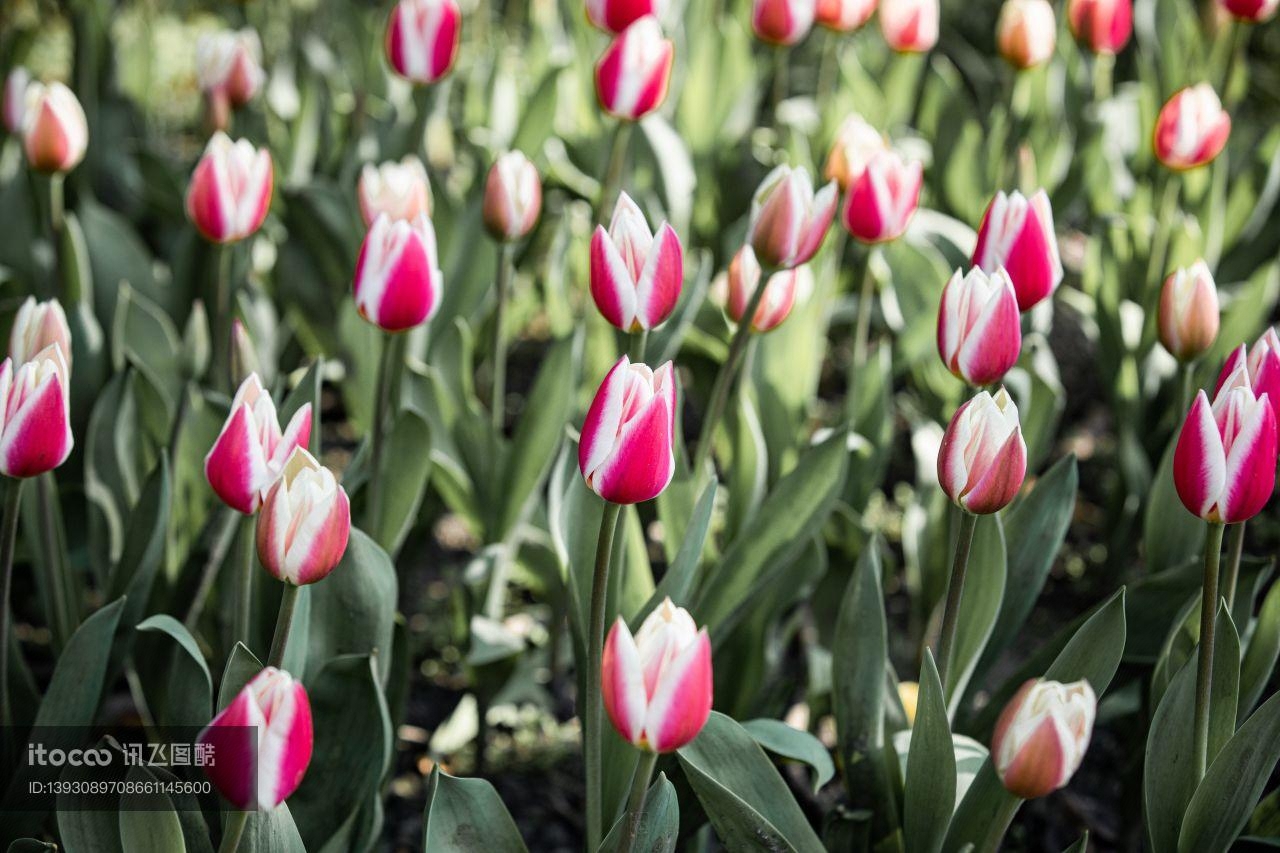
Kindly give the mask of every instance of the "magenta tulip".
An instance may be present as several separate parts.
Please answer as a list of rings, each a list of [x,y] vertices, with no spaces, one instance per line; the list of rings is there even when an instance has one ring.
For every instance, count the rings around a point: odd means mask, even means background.
[[[843,209],[842,220],[847,231],[856,239],[864,243],[875,244],[897,239],[905,232],[917,208],[923,176],[923,165],[916,161],[907,162],[896,152],[885,150],[873,154],[862,171],[850,184]]]
[[[954,375],[974,386],[997,383],[1016,362],[1021,348],[1021,323],[1015,294],[1007,273],[1001,268],[989,277],[981,269],[974,268],[965,276],[957,269],[944,288],[938,317],[937,346],[943,362]]]
[[[841,190],[848,190],[854,181],[860,177],[871,158],[888,147],[884,135],[857,113],[852,113],[846,117],[839,127],[827,158],[824,170],[825,177],[836,182]]]
[[[273,168],[269,153],[264,149],[256,149],[249,141],[242,139],[233,143],[225,134],[218,132],[212,137],[191,177],[186,194],[186,210],[188,217],[202,235],[211,242],[222,244],[239,241],[255,233],[263,223],[269,210],[273,186]]]
[[[1056,238],[1052,211],[1047,194],[1041,189],[1028,200],[1019,190],[1009,194],[998,192],[989,205],[982,219],[972,263],[990,274],[1004,266],[1013,284],[1020,310],[1025,312],[1053,293],[1064,276]]]
[[[1157,329],[1161,343],[1176,359],[1185,362],[1195,360],[1212,346],[1217,336],[1220,324],[1218,295],[1213,277],[1204,261],[1200,260],[1187,269],[1179,269],[1165,280],[1159,301]]]
[[[931,50],[938,40],[940,11],[938,0],[880,0],[879,17],[882,34],[891,49],[901,53],[922,53]]]
[[[1073,36],[1096,54],[1115,54],[1120,52],[1128,42],[1132,33],[1132,0],[1070,0],[1068,7],[1068,19]]]
[[[1003,58],[1016,68],[1022,70],[1033,68],[1044,63],[1053,55],[1056,39],[1056,24],[1053,8],[1047,0],[1005,0],[997,24],[997,45]]]
[[[991,757],[999,778],[1009,792],[1023,799],[1042,797],[1066,785],[1078,769],[1088,748],[1097,711],[1096,695],[1088,682],[1083,680],[1068,684],[1040,679],[1033,679],[1026,682],[1001,713],[992,737]]]
[[[226,129],[229,110],[244,106],[260,91],[267,78],[262,66],[262,48],[258,33],[251,28],[238,31],[223,31],[204,34],[197,40],[195,54],[198,82],[207,102],[213,126],[220,130]]]
[[[69,374],[71,366],[71,334],[65,313],[56,299],[38,303],[34,297],[28,297],[19,308],[14,320],[10,336],[9,356],[19,366],[34,359],[50,345],[57,346]]]
[[[88,142],[88,129],[86,115],[76,95],[60,82],[45,84],[32,82],[26,87],[22,112],[22,128],[24,148],[28,164],[34,171],[45,173],[66,173],[80,163],[86,153]]]
[[[50,344],[33,358],[15,368],[13,360],[7,357],[0,365],[0,401],[4,402],[3,421],[0,425],[0,474],[16,478],[33,477],[59,467],[71,453],[74,443],[69,417],[69,371],[57,344]]]
[[[1251,23],[1259,23],[1269,20],[1280,6],[1280,0],[1220,0],[1221,6],[1234,17],[1241,21]]]
[[[206,477],[214,491],[225,504],[241,513],[252,514],[257,511],[266,492],[280,475],[294,448],[306,446],[310,440],[312,413],[310,402],[296,412],[285,429],[281,431],[275,406],[256,374],[250,374],[237,390],[229,415],[205,460]]]
[[[1184,171],[1204,165],[1213,160],[1224,148],[1231,130],[1231,117],[1223,108],[1218,95],[1207,82],[1177,91],[1165,104],[1158,115],[1153,138],[1155,155],[1165,166],[1177,171]]]
[[[635,121],[660,107],[667,95],[674,53],[673,43],[664,37],[658,19],[650,14],[635,20],[613,40],[595,67],[595,82],[598,101],[606,112],[621,119]]]
[[[863,26],[875,12],[878,0],[818,0],[815,11],[815,20],[819,25],[836,32],[851,32]]]
[[[1027,450],[1021,431],[1017,406],[1002,387],[995,396],[984,390],[958,408],[944,434],[938,456],[938,482],[950,499],[963,509],[974,514],[989,514],[998,511],[1012,501],[1021,487],[1026,474]]]
[[[669,361],[654,371],[642,363],[632,364],[625,354],[608,373],[596,394],[584,421],[579,448],[580,469],[588,487],[607,501],[619,504],[632,504],[651,500],[663,491],[672,479],[675,466],[673,446],[675,431],[676,392],[673,366]]]
[[[389,332],[404,331],[429,320],[440,307],[443,274],[439,267],[434,227],[426,216],[420,215],[411,221],[391,221],[385,214],[379,216],[366,235],[358,257],[353,285],[355,303],[360,316]]]
[[[431,192],[429,180],[424,166],[416,156],[408,155],[400,161],[389,161],[376,165],[370,163],[363,166],[357,188],[357,196],[361,215],[366,227],[371,227],[380,214],[384,214],[393,221],[402,220],[412,221],[420,215],[431,216]]]
[[[1174,483],[1182,502],[1190,512],[1210,522],[1229,524],[1249,520],[1261,510],[1273,492],[1277,459],[1277,421],[1267,394],[1257,397],[1247,384],[1226,383],[1211,405],[1204,391],[1198,393],[1179,435],[1174,458]]]
[[[390,66],[396,74],[416,84],[432,84],[448,74],[456,59],[460,40],[461,12],[456,0],[399,0],[393,8],[388,18],[385,36],[385,52]]]
[[[482,209],[482,218],[489,233],[494,239],[505,242],[522,238],[532,230],[541,212],[542,194],[541,182],[536,166],[520,151],[510,151],[500,156],[490,168],[486,180]]]
[[[624,191],[617,201],[608,231],[598,225],[592,237],[590,256],[590,287],[593,298],[602,315],[613,325],[625,331],[652,330],[668,318],[676,306],[683,285],[683,250],[677,234],[667,222],[661,223],[656,232],[651,232],[642,211]]]
[[[586,0],[585,6],[588,18],[593,25],[611,34],[619,34],[638,19],[647,16],[652,16],[660,20],[665,14],[669,0]]]
[[[756,36],[764,42],[775,45],[788,46],[796,44],[805,38],[811,29],[815,18],[815,0],[753,0],[752,13],[752,27]]]
[[[331,471],[323,466],[303,447],[296,447],[281,474],[267,492],[257,521],[256,544],[261,563],[272,576],[287,583],[299,586],[322,580],[336,567],[346,550],[351,526],[349,498]]]
[[[1220,373],[1215,388],[1215,398],[1223,388],[1233,384],[1245,384],[1258,396],[1266,395],[1273,409],[1280,405],[1280,338],[1274,328],[1268,328],[1250,349],[1243,344],[1231,353]],[[1232,382],[1232,376],[1243,371],[1243,379]],[[1278,414],[1278,426],[1280,426],[1280,414]]]
[[[780,270],[772,274],[765,286],[765,290],[750,325],[752,332],[764,333],[776,328],[789,316],[801,291],[812,291],[814,275],[807,264],[789,270]],[[725,276],[716,283],[719,297],[730,320],[736,324],[741,323],[763,272],[750,246],[744,246],[734,257]]]
[[[806,169],[780,165],[765,177],[753,196],[747,240],[762,265],[772,269],[788,269],[807,262],[820,248],[833,218],[838,199],[836,183],[830,181],[815,193],[809,173]]]

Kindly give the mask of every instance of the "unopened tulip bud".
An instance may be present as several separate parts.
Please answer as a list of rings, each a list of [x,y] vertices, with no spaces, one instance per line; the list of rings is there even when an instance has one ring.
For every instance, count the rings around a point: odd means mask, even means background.
[[[281,475],[267,493],[257,521],[256,536],[257,551],[262,565],[274,578],[298,586],[321,581],[338,565],[347,547],[351,524],[348,496],[331,471],[323,466],[303,447],[294,450]]]
[[[456,0],[399,0],[393,8],[388,19],[385,40],[385,51],[389,64],[395,73],[416,84],[432,84],[448,74],[456,59],[460,40],[461,12]]]
[[[677,235],[667,222],[661,223],[656,232],[651,232],[642,211],[624,191],[617,201],[608,231],[598,225],[591,240],[590,265],[590,288],[594,301],[604,318],[618,328],[629,332],[653,329],[668,318],[676,306],[683,285],[683,250]]]
[[[752,332],[765,333],[779,326],[789,315],[801,291],[812,291],[813,275],[807,264],[792,269],[777,271],[770,276],[750,326]],[[744,246],[734,257],[724,278],[717,283],[722,290],[721,301],[728,316],[735,324],[741,323],[763,272],[750,246]]]
[[[1228,524],[1249,520],[1261,510],[1273,492],[1277,459],[1277,421],[1267,394],[1257,397],[1249,386],[1230,384],[1220,389],[1211,405],[1204,391],[1198,393],[1179,435],[1174,458],[1174,483],[1180,498],[1188,510],[1206,521]]]
[[[965,276],[957,269],[943,290],[937,329],[937,347],[943,362],[954,375],[974,386],[997,383],[1016,362],[1021,348],[1021,320],[1012,284],[1003,268],[988,277],[980,268],[974,268]]]
[[[586,9],[588,17],[592,24],[608,33],[616,35],[640,18],[651,15],[661,20],[665,14],[670,0],[586,0]]]
[[[1020,310],[1025,312],[1053,293],[1063,278],[1063,273],[1054,226],[1053,214],[1047,194],[1042,189],[1028,199],[1018,191],[1008,194],[999,191],[988,206],[980,226],[972,264],[991,274],[1004,266],[1013,284]]]
[[[232,141],[219,131],[212,137],[191,177],[186,194],[186,212],[192,223],[206,240],[221,244],[236,242],[254,234],[261,226],[269,210],[273,186],[273,170],[270,155],[265,149],[257,149],[247,140]]]
[[[1068,18],[1073,36],[1096,54],[1115,54],[1120,52],[1129,41],[1132,31],[1132,0],[1070,0],[1068,7]]]
[[[1220,322],[1218,295],[1213,277],[1204,261],[1200,260],[1187,269],[1179,269],[1165,280],[1160,297],[1158,317],[1158,330],[1161,343],[1177,359],[1184,362],[1193,361],[1209,349],[1217,337]]]
[[[673,43],[664,37],[657,17],[647,15],[636,20],[614,39],[596,65],[595,76],[597,98],[602,108],[611,115],[621,119],[635,121],[660,107],[667,95],[674,53]]]
[[[1042,64],[1052,56],[1056,40],[1056,24],[1053,8],[1047,0],[1005,0],[998,20],[997,31],[997,42],[1001,55],[1016,68],[1025,70]]]
[[[510,151],[500,156],[490,168],[486,180],[482,211],[484,224],[493,238],[503,242],[519,239],[527,235],[536,224],[541,211],[542,191],[540,178],[536,166],[520,151]]]
[[[752,26],[756,36],[766,43],[785,46],[797,44],[809,33],[815,18],[815,0],[753,0]]]
[[[878,0],[818,0],[815,12],[815,20],[819,25],[836,32],[851,32],[860,28],[867,22],[875,11]]]
[[[930,51],[938,41],[940,12],[938,0],[881,0],[879,7],[879,17],[882,34],[891,49],[901,53],[920,53]]]
[[[772,269],[788,269],[807,262],[819,249],[833,218],[838,200],[836,183],[829,182],[815,193],[809,173],[806,169],[779,165],[763,180],[753,197],[747,239],[761,264]]]
[[[842,214],[842,221],[847,231],[856,239],[865,243],[874,244],[895,240],[904,234],[918,206],[923,177],[923,166],[917,161],[906,161],[894,151],[884,150],[873,155],[861,173],[850,183]]]
[[[1027,450],[1021,431],[1017,406],[1002,387],[995,395],[983,390],[959,408],[945,431],[938,457],[938,474],[940,486],[952,501],[968,512],[981,515],[997,512],[1011,502],[1021,487],[1025,478]]]
[[[241,384],[251,376],[259,373],[260,369],[259,361],[256,349],[245,325],[238,317],[232,321],[230,346],[231,370],[232,379],[237,385]]]
[[[6,358],[0,365],[0,400],[3,404],[3,420],[0,424],[0,474],[16,478],[33,477],[59,467],[69,456],[74,445],[69,416],[69,372],[58,345],[52,344],[15,369],[12,359]]]
[[[1220,0],[1222,7],[1233,16],[1239,20],[1251,23],[1261,23],[1268,20],[1275,15],[1277,9],[1280,5],[1280,0]]]
[[[66,316],[60,304],[55,300],[37,302],[34,297],[28,297],[21,306],[15,317],[10,336],[9,354],[14,363],[19,366],[33,359],[50,345],[57,346],[69,373],[71,366],[71,335]]]
[[[22,131],[27,93],[27,89],[31,81],[31,76],[25,67],[15,66],[5,78],[3,96],[3,121],[5,129],[12,134],[18,134]]]
[[[666,598],[645,620],[634,637],[620,616],[608,634],[603,652],[601,688],[604,707],[612,724],[622,737],[638,748],[657,753],[672,752],[694,740],[709,718],[713,695],[711,646],[706,628],[699,630],[689,613]]]
[[[370,227],[380,214],[384,214],[392,220],[412,220],[421,215],[431,216],[431,191],[428,176],[421,160],[411,154],[399,161],[388,161],[378,165],[366,164],[362,169],[357,188],[358,201],[361,215],[366,227]]]
[[[640,503],[657,497],[671,481],[675,467],[673,447],[675,432],[676,390],[673,366],[669,361],[654,371],[640,362],[633,365],[625,354],[607,374],[595,396],[584,421],[579,446],[580,469],[588,487],[608,502],[620,504]]]
[[[29,166],[39,173],[64,173],[70,171],[81,162],[87,149],[88,139],[87,121],[83,108],[73,92],[61,83],[56,82],[49,84],[32,83],[27,86],[22,116],[24,148]]]
[[[207,312],[202,299],[194,299],[183,334],[182,370],[187,379],[199,379],[204,376],[211,360],[211,336]]]
[[[196,42],[195,55],[198,83],[209,105],[211,127],[222,131],[227,125],[228,109],[237,109],[248,103],[261,89],[266,78],[262,65],[262,48],[257,32],[248,28],[238,31],[224,31],[202,34]]]
[[[386,331],[397,332],[412,328],[429,320],[439,308],[443,276],[438,264],[437,244],[433,225],[427,217],[420,215],[411,222],[402,220],[393,222],[383,214],[374,223],[365,238],[357,262],[353,287],[355,303],[360,316]]]
[[[835,181],[841,189],[847,191],[855,180],[860,177],[870,159],[888,147],[884,136],[857,113],[847,116],[839,128],[827,158],[824,172],[826,179]]]
[[[1243,344],[1231,353],[1226,361],[1215,386],[1215,397],[1229,384],[1246,384],[1258,396],[1266,395],[1273,409],[1280,407],[1280,338],[1274,328],[1268,328],[1249,349]],[[1231,383],[1232,375],[1243,371],[1243,381]],[[1280,426],[1280,413],[1276,418]]]
[[[1068,684],[1040,679],[1027,681],[1005,708],[998,720],[992,738],[991,755],[998,777],[1009,792],[1022,799],[1042,797],[1066,785],[1078,769],[1088,748],[1097,711],[1096,695],[1088,682],[1083,680]]]
[[[204,764],[204,771],[218,791],[236,808],[271,810],[288,798],[300,785],[311,759],[313,746],[312,714],[307,692],[301,683],[283,670],[268,666],[246,684],[227,707],[218,713],[197,738],[197,743],[211,749],[213,759]]]
[[[1179,90],[1162,108],[1157,118],[1153,141],[1155,155],[1166,166],[1177,171],[1184,171],[1204,165],[1216,158],[1225,145],[1231,130],[1231,118],[1223,108],[1217,94],[1207,82]]]

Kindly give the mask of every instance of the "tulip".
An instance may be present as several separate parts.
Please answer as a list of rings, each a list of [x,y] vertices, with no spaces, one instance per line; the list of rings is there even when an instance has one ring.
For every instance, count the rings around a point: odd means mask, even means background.
[[[456,0],[399,0],[393,8],[388,19],[385,40],[385,51],[389,64],[395,73],[416,84],[432,84],[448,74],[454,64],[458,51],[461,21],[461,12]]]
[[[661,106],[666,97],[671,73],[674,50],[672,42],[663,36],[658,19],[650,14],[636,19],[613,40],[594,68],[597,97],[602,108],[611,115],[621,119],[635,121]]]
[[[939,483],[950,499],[967,512],[980,515],[996,512],[1011,502],[1021,487],[1026,473],[1026,447],[1021,431],[1017,406],[1002,387],[995,395],[983,390],[957,410],[944,434],[938,458]]]
[[[363,243],[357,262],[353,287],[356,307],[362,317],[387,331],[403,331],[429,320],[439,308],[443,274],[438,265],[436,238],[432,222],[421,214],[412,221],[392,221],[383,214],[374,222]]]
[[[540,215],[542,196],[541,181],[536,167],[521,151],[510,151],[500,156],[491,167],[487,175],[482,210],[483,221],[491,236],[502,242],[523,238],[532,230]]]
[[[923,176],[923,165],[916,161],[907,162],[896,152],[885,150],[873,155],[860,175],[852,181],[847,193],[842,215],[843,224],[851,235],[862,242],[874,244],[895,240],[905,232],[917,208]]]
[[[1160,297],[1158,317],[1158,330],[1161,343],[1179,361],[1188,362],[1193,361],[1209,349],[1217,337],[1219,326],[1219,301],[1213,277],[1204,261],[1200,259],[1188,269],[1179,269],[1165,280]]]
[[[236,392],[229,415],[205,460],[206,478],[219,498],[234,510],[249,515],[257,511],[266,492],[280,475],[296,447],[306,447],[310,440],[312,412],[310,403],[300,407],[282,432],[273,400],[263,388],[257,374],[250,374]]]
[[[683,280],[683,252],[678,236],[668,223],[663,222],[655,233],[651,232],[643,214],[633,200],[624,191],[617,201],[608,231],[598,225],[592,237],[590,259],[590,285],[593,298],[602,315],[613,325],[625,331],[650,330],[661,324],[670,316],[680,296]]]
[[[260,91],[266,78],[262,65],[262,51],[261,42],[256,31],[247,28],[239,31],[224,31],[202,34],[196,42],[195,57],[198,81],[201,90],[210,103],[213,114],[219,118],[214,125],[221,130],[225,125],[225,107],[236,108],[244,106]]]
[[[346,550],[350,529],[350,506],[347,494],[329,469],[323,467],[304,447],[294,448],[280,476],[266,493],[256,527],[257,552],[263,566],[276,579],[298,586],[309,584],[323,579],[336,567]]]
[[[882,33],[890,48],[901,53],[920,53],[930,51],[937,42],[939,31],[939,0],[881,0],[879,7],[879,17]]]
[[[1227,524],[1249,520],[1263,508],[1273,491],[1277,458],[1277,421],[1267,394],[1256,396],[1250,387],[1237,385],[1222,388],[1211,405],[1204,391],[1199,391],[1179,435],[1174,458],[1174,482],[1180,498],[1189,511],[1209,522]]]
[[[1001,713],[992,737],[991,756],[998,776],[1006,789],[1019,798],[1030,799],[1044,796],[1066,785],[1077,770],[1088,748],[1097,711],[1097,697],[1085,679],[1069,684],[1032,678],[1026,682]]]
[[[1222,7],[1233,16],[1239,20],[1251,23],[1261,23],[1271,18],[1276,12],[1277,8],[1280,4],[1280,0],[1220,0]]]
[[[1212,161],[1222,150],[1230,133],[1231,121],[1229,114],[1223,109],[1217,94],[1207,82],[1182,89],[1174,94],[1161,109],[1156,122],[1153,141],[1156,156],[1167,167],[1179,171],[1192,169]]]
[[[1245,384],[1258,396],[1266,395],[1274,410],[1280,403],[1280,338],[1274,328],[1269,328],[1248,350],[1243,344],[1229,356],[1220,374],[1215,387],[1215,397],[1226,387],[1236,384]],[[1243,379],[1233,381],[1232,377],[1243,372]]]
[[[274,667],[266,667],[246,684],[227,707],[218,713],[197,738],[197,743],[211,747],[214,760],[203,767],[211,782],[230,803],[240,809],[272,809],[288,798],[299,786],[311,760],[313,744],[312,716],[308,695],[302,684],[288,673]]]
[[[860,28],[867,22],[875,11],[878,0],[816,0],[815,19],[819,25],[836,32],[851,32]]]
[[[645,620],[634,637],[620,616],[607,637],[601,665],[603,703],[610,720],[621,736],[640,749],[656,753],[667,753],[678,749],[695,739],[708,719],[712,704],[712,672],[711,647],[706,628],[699,630],[690,614],[666,598]]]
[[[1012,283],[1003,268],[988,277],[980,268],[974,268],[965,276],[957,269],[944,289],[938,318],[937,343],[939,353],[944,363],[955,376],[975,386],[988,385],[999,381],[1018,359],[1021,345],[1020,316]]]
[[[66,173],[81,162],[87,149],[88,139],[87,121],[83,108],[73,92],[61,83],[55,82],[50,84],[32,83],[26,87],[25,102],[22,112],[24,147],[28,163],[34,171],[46,173]]]
[[[357,188],[358,200],[361,216],[366,228],[371,227],[380,214],[385,214],[392,220],[412,220],[420,215],[431,216],[431,191],[428,176],[421,160],[411,154],[399,161],[388,161],[378,165],[366,164],[362,169]]]
[[[260,368],[258,354],[255,346],[244,323],[238,318],[233,318],[230,333],[230,346],[231,376],[232,380],[237,386],[245,381],[250,375],[258,373]]]
[[[841,123],[827,158],[824,173],[827,180],[834,180],[842,190],[848,190],[853,182],[861,175],[870,159],[879,152],[887,149],[886,137],[856,113],[852,113]]]
[[[833,218],[838,199],[836,183],[829,182],[815,193],[809,173],[805,168],[780,165],[765,177],[753,196],[747,240],[761,263],[767,267],[788,269],[807,262],[820,247]]]
[[[1006,269],[1015,289],[1020,310],[1025,312],[1053,293],[1064,276],[1054,229],[1053,214],[1047,194],[1041,189],[1028,200],[1019,190],[1009,194],[998,192],[989,205],[982,219],[972,263],[988,273],[993,273],[1002,267]]]
[[[1121,51],[1130,39],[1132,31],[1132,0],[1070,0],[1068,7],[1068,18],[1071,30],[1075,38],[1084,43],[1094,52],[1100,54],[1115,54]]]
[[[750,325],[752,332],[763,333],[776,328],[786,319],[796,303],[798,292],[812,290],[814,274],[806,264],[790,270],[781,270],[771,274]],[[750,246],[743,246],[731,261],[726,277],[717,283],[726,313],[734,323],[741,323],[763,272]]]
[[[1042,64],[1052,56],[1056,40],[1056,26],[1053,8],[1047,0],[1005,0],[997,23],[997,42],[1001,55],[1017,69],[1025,70]]]
[[[665,14],[670,0],[586,0],[586,9],[588,17],[593,25],[611,34],[619,34],[638,19],[649,15],[661,19]]]
[[[51,344],[57,348],[69,372],[71,364],[71,334],[65,313],[56,299],[38,303],[34,297],[28,297],[20,307],[15,317],[10,336],[9,355],[15,365],[21,365],[33,360]]]
[[[12,134],[18,134],[22,131],[27,89],[31,81],[31,75],[25,67],[15,66],[5,78],[3,96],[3,122],[6,130]]]
[[[669,361],[654,371],[642,363],[632,364],[625,354],[607,374],[595,396],[584,421],[579,448],[580,469],[588,487],[605,500],[617,504],[635,504],[653,499],[665,489],[674,474],[674,452],[676,388],[673,367]]]
[[[769,44],[788,46],[798,43],[809,33],[815,18],[815,0],[753,0],[752,19],[752,27],[757,37]]]
[[[202,235],[211,242],[223,244],[239,241],[255,233],[265,220],[270,204],[273,185],[273,169],[269,153],[264,149],[257,149],[247,140],[233,141],[219,131],[211,139],[193,173],[186,193],[186,210],[188,217]]]
[[[68,458],[74,445],[69,416],[69,372],[58,345],[50,344],[33,358],[14,369],[14,360],[7,358],[0,364],[0,400],[4,403],[3,420],[0,424],[0,474],[15,478],[30,478],[57,468]]]

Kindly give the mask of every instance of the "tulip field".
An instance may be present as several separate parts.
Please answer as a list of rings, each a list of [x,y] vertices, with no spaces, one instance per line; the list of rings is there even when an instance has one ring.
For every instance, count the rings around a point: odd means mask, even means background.
[[[1276,493],[1280,362],[1280,0],[209,0],[7,0],[0,9],[0,333],[10,330],[0,373],[0,851],[90,853],[562,853],[861,853],[1220,853],[1280,847],[1280,505]]]

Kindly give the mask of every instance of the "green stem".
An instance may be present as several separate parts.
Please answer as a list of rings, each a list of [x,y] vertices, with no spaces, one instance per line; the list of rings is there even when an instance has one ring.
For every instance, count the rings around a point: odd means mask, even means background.
[[[1230,534],[1227,541],[1228,560],[1223,574],[1222,585],[1228,611],[1233,607],[1237,588],[1238,576],[1242,556],[1247,520],[1230,525]]]
[[[301,587],[290,583],[285,583],[282,595],[275,628],[266,666],[279,668],[282,664]]]
[[[981,844],[977,849],[978,853],[998,853],[1001,843],[1009,828],[1023,800],[1006,792],[1002,792],[997,811],[988,825],[986,835]]]
[[[239,513],[228,507],[221,509],[223,519],[212,543],[194,595],[184,620],[185,627],[193,633],[228,552],[234,539],[238,526]]]
[[[1194,363],[1189,362],[1182,365],[1182,382],[1180,402],[1180,407],[1178,411],[1179,417],[1188,412],[1193,401],[1195,392],[1194,381]]]
[[[250,629],[252,622],[253,590],[255,578],[254,573],[255,530],[253,516],[244,516],[239,524],[240,532],[240,545],[238,585],[235,619],[235,633],[232,641],[240,641],[250,648]]]
[[[77,602],[71,597],[74,586],[70,581],[63,551],[56,510],[56,485],[51,471],[35,477],[38,501],[38,523],[42,549],[45,554],[51,589],[51,607],[50,619],[54,648],[60,652],[79,623]]]
[[[510,243],[504,243],[499,252],[498,267],[496,279],[496,303],[493,338],[493,377],[491,403],[491,416],[493,428],[496,434],[501,435],[505,425],[506,373],[506,341],[504,335],[504,320],[507,300],[514,271],[514,246]]]
[[[1094,62],[1092,79],[1093,85],[1093,99],[1096,104],[1110,99],[1113,91],[1113,77],[1115,58],[1113,54],[1104,52],[1097,55]]]
[[[633,778],[628,804],[625,832],[619,847],[619,853],[632,853],[635,847],[650,780],[658,758],[658,753],[645,750],[640,754]]]
[[[1163,280],[1171,238],[1178,207],[1181,184],[1180,175],[1168,171],[1165,176],[1158,216],[1154,225],[1155,229],[1144,287],[1150,292],[1152,288],[1158,289]]]
[[[222,389],[234,393],[234,369],[231,363],[231,333],[234,302],[230,278],[230,270],[233,248],[232,244],[212,244],[212,250],[216,256],[215,260],[214,305],[215,312],[212,321],[214,339],[213,346],[213,373],[215,380],[220,381]]]
[[[62,238],[65,222],[65,210],[64,175],[60,173],[53,173],[48,176],[48,209],[51,240],[55,265],[55,281],[64,282],[65,260],[61,255],[63,242]],[[65,307],[71,305],[67,293],[63,292],[59,286],[55,285],[54,292],[59,294],[60,300]]]
[[[376,536],[379,528],[382,504],[382,498],[380,484],[387,420],[398,348],[396,337],[388,333],[383,335],[383,348],[376,379],[375,400],[370,437],[371,447],[366,525],[366,529]]]
[[[633,333],[631,337],[631,344],[629,354],[629,359],[631,363],[644,363],[647,347],[647,342],[650,330],[642,329]]]
[[[3,508],[0,512],[0,725],[7,726],[12,724],[9,690],[9,673],[10,605],[14,550],[16,539],[21,491],[23,480],[11,478],[4,486]]]
[[[871,268],[870,250],[861,254],[859,301],[855,323],[852,360],[847,384],[846,401],[846,417],[850,420],[854,418],[857,398],[856,394],[859,376],[865,367],[868,357],[871,317],[874,299],[875,283]]]
[[[1245,55],[1252,25],[1233,20],[1229,24],[1231,31],[1229,50],[1224,66],[1223,77],[1218,90],[1222,95],[1225,107],[1230,111],[1237,105],[1238,98],[1232,96],[1230,86],[1236,66],[1242,61]]]
[[[948,587],[939,641],[937,658],[939,677],[945,692],[951,688],[951,668],[965,577],[978,516],[961,510],[960,525]]]
[[[786,99],[789,85],[788,72],[788,66],[789,50],[783,46],[779,46],[774,49],[774,63],[771,96],[772,118],[775,126],[777,122],[777,114],[780,104]]]
[[[839,77],[840,63],[840,48],[846,34],[828,30],[825,35],[820,62],[817,86],[817,98],[819,104],[828,104],[834,92],[836,83]]]
[[[602,223],[608,222],[614,205],[622,184],[626,163],[630,137],[634,123],[620,118],[614,130],[609,158],[601,185],[600,194],[596,211],[596,220]]]
[[[403,155],[411,155],[420,157],[424,147],[424,137],[430,115],[433,110],[438,87],[446,84],[441,82],[436,84],[416,86],[413,93],[414,113],[413,120],[409,127],[403,148]]]
[[[1202,779],[1207,768],[1208,738],[1216,614],[1219,597],[1218,589],[1220,556],[1223,534],[1222,523],[1209,522],[1206,535],[1200,621],[1200,632],[1194,716],[1193,740],[1196,782]]]
[[[601,669],[610,559],[621,506],[607,501],[602,512],[590,601],[590,621],[587,639],[588,651],[584,676],[585,687],[583,728],[586,781],[588,850],[597,850],[602,836],[602,721]]]
[[[250,813],[246,811],[228,811],[226,815],[226,821],[222,840],[218,849],[218,853],[236,853],[249,818]]]

